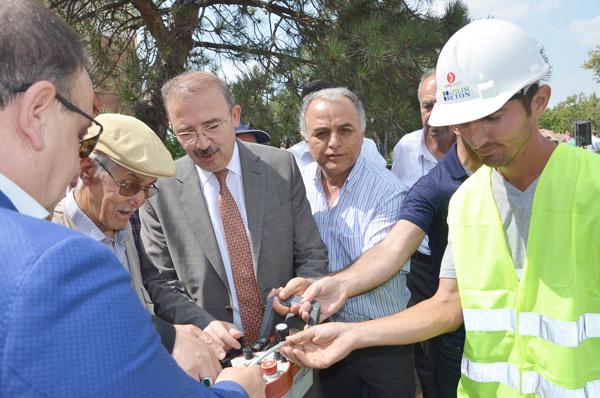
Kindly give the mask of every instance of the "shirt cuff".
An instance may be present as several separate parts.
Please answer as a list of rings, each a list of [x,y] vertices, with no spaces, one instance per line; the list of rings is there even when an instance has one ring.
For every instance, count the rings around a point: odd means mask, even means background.
[[[245,390],[238,383],[231,381],[222,381],[213,385],[211,388],[212,391],[220,395],[218,391],[222,391],[226,394],[222,395],[225,396],[230,397],[232,393],[237,394],[234,396],[237,396],[245,398],[249,398],[249,396]]]

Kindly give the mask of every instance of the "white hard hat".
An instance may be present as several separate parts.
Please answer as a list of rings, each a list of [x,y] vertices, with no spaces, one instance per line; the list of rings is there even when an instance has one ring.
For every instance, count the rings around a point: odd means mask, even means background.
[[[522,89],[538,81],[547,74],[549,67],[544,61],[533,39],[521,28],[511,22],[495,19],[474,21],[456,32],[444,46],[439,56],[436,71],[437,92],[435,105],[429,120],[430,126],[444,126],[465,123],[484,117],[497,111],[514,95]]]

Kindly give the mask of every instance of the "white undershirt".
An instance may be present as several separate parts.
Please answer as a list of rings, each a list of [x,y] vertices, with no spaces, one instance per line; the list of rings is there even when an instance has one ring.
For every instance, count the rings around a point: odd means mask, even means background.
[[[218,197],[220,188],[219,183],[214,173],[202,169],[196,165],[200,183],[209,213],[211,221],[225,269],[230,288],[233,311],[233,320],[238,329],[243,332],[241,320],[233,276],[222,223],[218,202]],[[247,216],[239,151],[237,143],[235,143],[234,151],[231,159],[227,167],[229,171],[226,178],[226,182],[229,189],[234,198],[240,212],[248,236],[249,236]]]

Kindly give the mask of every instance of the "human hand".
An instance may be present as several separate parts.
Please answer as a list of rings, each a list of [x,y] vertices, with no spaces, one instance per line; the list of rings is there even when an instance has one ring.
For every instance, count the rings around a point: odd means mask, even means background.
[[[176,332],[176,338],[172,353],[173,357],[181,368],[191,377],[199,381],[206,377],[211,377],[213,380],[217,378],[222,369],[219,358],[224,358],[225,354],[224,350],[220,347],[205,333],[200,329],[194,325],[174,325]],[[218,357],[219,353],[222,356]]]
[[[185,325],[174,325],[176,330],[180,330],[184,331],[193,335],[199,339],[204,343],[210,346],[213,350],[218,359],[221,360],[225,358],[226,354],[225,350],[211,338],[209,334],[204,332],[200,328],[195,325],[191,324],[187,324]]]
[[[290,308],[282,304],[278,297],[274,297],[273,302],[273,309],[279,314],[285,317],[287,314],[291,312]],[[278,295],[282,288],[278,288],[276,289],[272,289],[270,293],[268,294],[267,299],[267,300],[274,296]]]
[[[320,317],[321,321],[327,318],[339,310],[343,305],[347,298],[347,293],[344,287],[335,276],[326,276],[306,286],[301,294],[303,297],[301,307],[292,306],[291,311],[295,314],[299,315],[304,321],[308,323],[310,319],[311,303],[315,299],[320,303],[321,307]],[[287,286],[279,292],[280,297],[285,298],[289,295],[298,293],[293,293],[293,289],[299,290],[302,286],[298,281],[290,286],[293,281],[299,278],[293,278]]]
[[[232,349],[240,349],[241,345],[238,339],[241,338],[242,334],[234,324],[222,321],[214,320],[204,330],[204,332],[209,334],[213,341],[226,351],[230,351]]]
[[[305,290],[313,283],[312,279],[300,277],[295,277],[290,280],[284,288],[280,288],[274,289],[269,293],[268,298],[274,295],[278,295],[280,297],[275,297],[273,301],[273,307],[277,313],[284,316],[291,312],[297,314],[300,306],[294,305],[288,307],[282,304],[279,298],[286,299],[294,295],[302,296]]]
[[[317,325],[303,331],[287,337],[286,339],[296,345],[280,347],[279,351],[294,363],[304,367],[324,369],[328,367],[347,356],[350,352],[356,348],[357,340],[353,332],[354,324],[350,323],[325,323],[327,324]]]
[[[266,384],[263,377],[262,369],[257,365],[249,367],[232,368],[232,367],[224,369],[216,380],[216,382],[223,381],[233,381],[241,385],[246,391],[250,398],[266,398]]]

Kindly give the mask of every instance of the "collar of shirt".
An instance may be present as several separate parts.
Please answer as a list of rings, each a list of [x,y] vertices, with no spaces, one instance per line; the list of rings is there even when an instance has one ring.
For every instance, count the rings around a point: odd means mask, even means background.
[[[360,180],[360,176],[364,167],[365,159],[360,153],[351,171],[339,192],[338,197],[332,207],[334,207],[339,201],[344,192],[350,193],[354,187]],[[309,183],[309,181],[314,184],[318,191],[324,195],[324,192],[321,179],[322,171],[321,167],[315,162],[314,163],[305,167],[301,170],[305,184]]]
[[[231,172],[235,173],[237,175],[241,178],[242,176],[241,164],[240,160],[238,144],[235,141],[234,147],[234,151],[231,159],[229,163],[226,168]],[[209,179],[214,173],[203,169],[196,165],[196,168],[198,172],[201,184],[204,187]],[[216,175],[215,177],[214,177],[216,182]]]
[[[66,195],[65,210],[71,218],[79,230],[81,232],[99,242],[107,241],[112,243],[113,242],[123,245],[128,235],[127,228],[122,229],[115,232],[115,239],[111,239],[103,233],[79,207],[74,198],[74,188]]]
[[[16,209],[21,213],[39,219],[45,219],[49,216],[49,212],[31,196],[19,186],[2,174],[0,172],[0,189],[13,204]]]
[[[313,163],[314,159],[312,155],[309,151],[306,141],[303,140],[289,148],[287,150],[293,154],[296,160],[299,170]]]
[[[441,162],[444,162],[444,165],[450,174],[454,179],[461,179],[465,176],[471,176],[467,169],[463,166],[458,157],[457,150],[457,145],[455,142]]]
[[[415,149],[417,149],[417,153],[419,157],[423,157],[432,162],[437,163],[437,159],[432,155],[426,145],[425,140],[425,136],[427,133],[423,130],[425,129],[421,129],[422,135],[421,133],[420,145]]]

